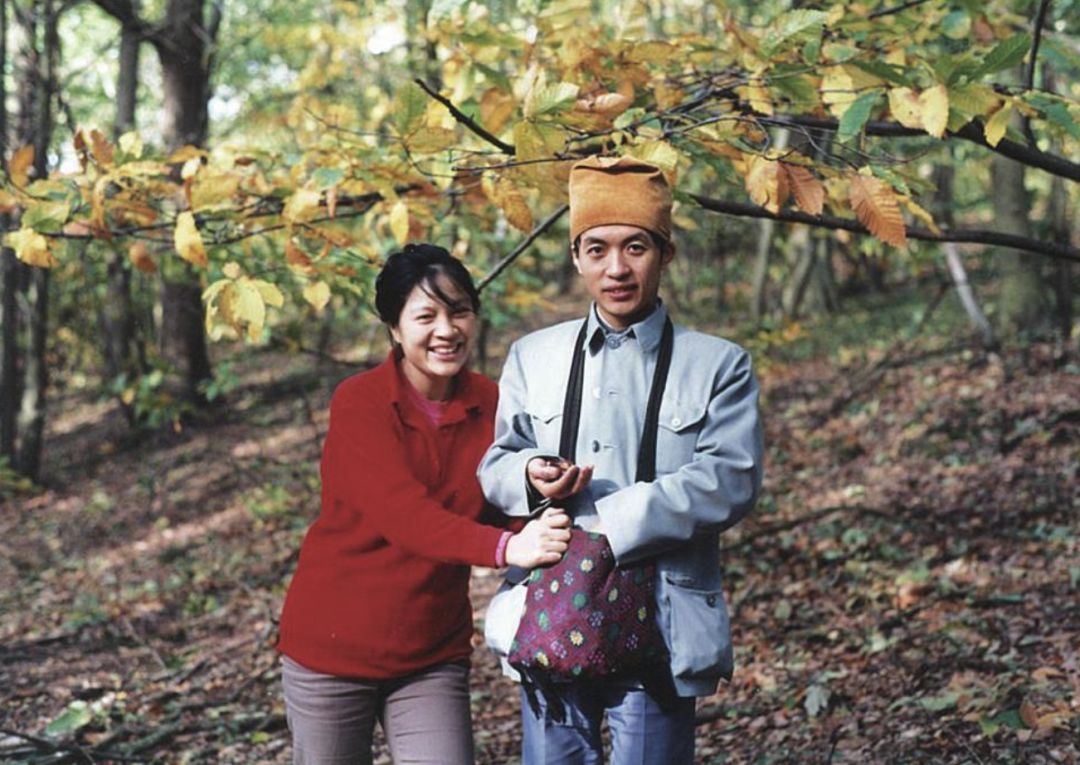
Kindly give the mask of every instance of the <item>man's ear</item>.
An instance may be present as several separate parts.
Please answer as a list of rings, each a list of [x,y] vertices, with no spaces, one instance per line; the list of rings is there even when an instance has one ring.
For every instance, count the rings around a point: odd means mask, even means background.
[[[578,251],[578,248],[572,245],[570,248],[570,256],[577,272],[580,274],[582,273]]]
[[[663,267],[666,267],[673,259],[676,253],[676,248],[674,242],[669,240],[666,246],[661,262]]]

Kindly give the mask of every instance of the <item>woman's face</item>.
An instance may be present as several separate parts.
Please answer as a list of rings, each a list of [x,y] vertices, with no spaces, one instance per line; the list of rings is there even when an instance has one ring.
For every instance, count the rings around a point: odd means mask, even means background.
[[[443,400],[450,396],[452,379],[461,371],[470,357],[477,323],[477,317],[466,294],[450,278],[440,275],[436,277],[440,289],[455,305],[447,305],[426,290],[423,282],[412,289],[405,302],[396,326],[391,327],[391,335],[403,351],[402,368],[407,379],[426,399]]]

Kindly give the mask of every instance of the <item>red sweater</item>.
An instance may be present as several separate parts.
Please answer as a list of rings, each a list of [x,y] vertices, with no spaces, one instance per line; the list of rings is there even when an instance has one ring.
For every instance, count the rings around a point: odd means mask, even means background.
[[[456,394],[438,427],[411,403],[394,356],[374,369],[348,378],[334,392],[321,466],[322,500],[320,515],[306,534],[281,616],[279,650],[311,670],[338,676],[379,679],[403,676],[439,663],[469,660],[473,624],[468,592],[469,564],[493,566],[502,529],[477,523],[485,505],[475,471],[492,438],[498,386],[483,376],[465,371],[458,376]]]

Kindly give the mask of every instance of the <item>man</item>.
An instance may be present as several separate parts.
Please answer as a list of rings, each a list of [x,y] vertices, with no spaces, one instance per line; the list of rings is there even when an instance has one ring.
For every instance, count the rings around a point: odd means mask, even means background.
[[[572,166],[569,183],[571,255],[592,301],[587,317],[576,464],[557,459],[572,352],[582,321],[574,320],[532,333],[512,345],[502,374],[495,438],[478,472],[487,499],[509,515],[526,515],[547,498],[567,508],[577,527],[605,534],[619,566],[647,561],[655,564],[656,609],[678,699],[661,705],[636,678],[568,682],[558,687],[569,714],[550,715],[549,704],[523,704],[523,763],[601,763],[600,729],[605,712],[612,735],[613,763],[692,764],[695,697],[715,692],[719,678],[731,676],[732,658],[728,617],[721,588],[718,533],[744,516],[755,503],[762,475],[762,440],[757,408],[758,388],[747,352],[730,342],[676,326],[668,376],[659,412],[654,481],[635,481],[635,468],[650,388],[668,310],[657,297],[663,271],[676,253],[671,238],[671,190],[662,172],[648,163],[625,158],[589,158]]]

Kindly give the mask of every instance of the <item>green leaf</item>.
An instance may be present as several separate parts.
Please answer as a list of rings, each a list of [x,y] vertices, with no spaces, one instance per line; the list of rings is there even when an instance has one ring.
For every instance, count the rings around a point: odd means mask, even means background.
[[[938,712],[945,710],[956,706],[959,694],[955,692],[951,692],[938,697],[930,697],[919,699],[919,703],[925,710]]]
[[[344,177],[344,172],[341,168],[321,167],[312,172],[312,178],[317,189],[324,190],[334,186],[342,181]]]
[[[879,91],[870,91],[860,96],[848,107],[840,121],[837,139],[842,142],[850,139],[860,133],[868,120],[881,95]]]
[[[1031,46],[1030,34],[1024,33],[1008,38],[1000,43],[984,57],[982,64],[975,76],[983,76],[1001,71],[1015,66],[1022,63]]]
[[[93,711],[85,700],[76,700],[71,702],[59,716],[49,723],[45,730],[47,736],[60,737],[78,730],[87,725],[93,718]]]
[[[860,61],[849,62],[853,65],[866,72],[879,78],[900,86],[914,87],[915,83],[907,74],[907,70],[901,67],[889,64],[882,61]]]
[[[66,201],[37,202],[30,205],[23,214],[21,221],[24,227],[47,233],[59,231],[70,215],[70,203]]]
[[[803,33],[812,32],[817,35],[829,16],[823,11],[799,9],[783,14],[772,22],[762,41],[762,53],[766,56],[771,56],[782,43]]]
[[[399,135],[406,136],[418,128],[425,114],[428,102],[428,95],[414,82],[409,82],[399,89],[395,111],[395,122]]]
[[[542,87],[534,96],[533,116],[536,116],[553,112],[564,108],[574,103],[580,89],[577,85],[565,82],[559,82],[554,84]]]
[[[1025,99],[1041,111],[1048,122],[1063,130],[1074,138],[1080,139],[1080,127],[1065,103],[1057,99],[1040,94],[1033,94]]]
[[[943,34],[947,37],[951,39],[957,40],[966,38],[970,34],[971,28],[971,17],[966,11],[960,10],[956,10],[946,15],[940,22],[940,27]]]

